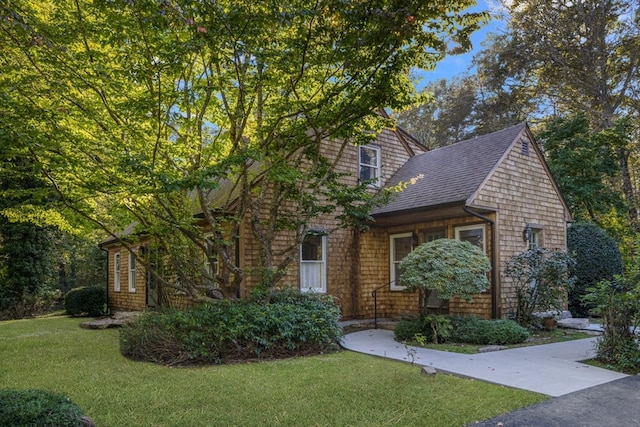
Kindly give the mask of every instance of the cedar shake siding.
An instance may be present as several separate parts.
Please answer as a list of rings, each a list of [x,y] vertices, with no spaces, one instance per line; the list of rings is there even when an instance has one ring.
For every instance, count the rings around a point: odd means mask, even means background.
[[[378,248],[393,235],[399,233],[411,233],[417,235],[419,244],[424,242],[424,230],[443,230],[447,238],[456,238],[456,229],[463,230],[475,224],[484,228],[484,247],[493,267],[492,288],[474,297],[472,301],[456,300],[449,301],[448,312],[452,314],[474,314],[485,318],[509,316],[513,312],[514,288],[503,272],[505,263],[514,255],[527,249],[528,243],[523,240],[523,229],[527,226],[536,230],[539,245],[546,248],[566,250],[566,224],[571,219],[568,209],[526,124],[520,124],[503,130],[418,155],[409,160],[390,181],[390,185],[420,176],[414,185],[410,185],[389,204],[374,211],[375,223],[368,239],[376,240],[377,244],[369,243],[371,248]],[[394,292],[388,286],[378,292],[378,313],[387,316],[397,315],[398,311],[414,304],[412,311],[417,312],[417,296]],[[390,266],[367,264],[360,265],[365,270],[378,269],[366,278],[371,281],[362,286],[370,292],[376,286],[373,281],[383,285],[382,277],[390,280]],[[363,254],[369,249],[362,247],[363,259],[374,258]],[[365,306],[362,311],[368,313],[371,307]],[[378,258],[391,257],[388,252]]]
[[[453,299],[442,305],[447,312],[453,314],[474,314],[484,318],[510,316],[514,297],[513,287],[502,271],[510,257],[527,249],[529,243],[523,240],[523,228],[530,227],[540,246],[552,249],[566,249],[566,223],[572,218],[526,123],[500,131],[427,152],[422,145],[402,130],[383,130],[361,159],[359,147],[347,145],[335,171],[348,174],[342,178],[346,184],[357,185],[361,166],[368,176],[379,174],[381,186],[391,187],[401,183],[410,183],[386,205],[374,209],[368,231],[337,229],[336,215],[323,215],[314,219],[308,228],[316,233],[300,248],[293,248],[293,262],[279,285],[299,288],[302,281],[335,297],[340,305],[344,318],[372,318],[376,309],[379,317],[392,317],[419,313],[418,292],[408,293],[397,287],[393,262],[415,246],[436,238],[460,238],[472,241],[482,247],[492,263],[491,288],[468,301]],[[103,244],[109,251],[109,307],[115,311],[145,310],[149,302],[146,275],[142,266],[137,266],[135,292],[128,292],[128,251],[112,240]],[[259,265],[257,246],[248,217],[241,223],[239,239],[239,264],[247,273],[239,291],[243,298],[259,281],[254,273]],[[233,182],[228,182],[209,196],[211,201],[220,201],[220,206],[235,197]],[[286,249],[292,240],[293,232],[280,232],[274,239],[274,253]],[[341,143],[326,141],[321,147],[322,153],[330,159],[336,159]],[[114,268],[116,252],[120,253],[120,290],[116,291]],[[178,306],[189,305],[189,300],[178,295],[168,295],[167,300]],[[377,297],[377,308],[372,294],[375,290]],[[431,308],[437,301],[430,301]]]

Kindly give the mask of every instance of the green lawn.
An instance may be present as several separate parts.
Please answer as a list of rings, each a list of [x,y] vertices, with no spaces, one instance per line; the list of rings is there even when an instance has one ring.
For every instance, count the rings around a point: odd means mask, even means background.
[[[0,388],[41,388],[66,394],[76,403],[101,427],[114,426],[372,426],[462,426],[544,400],[545,396],[442,374],[432,377],[423,376],[416,366],[349,352],[268,362],[221,366],[171,368],[127,360],[118,353],[118,330],[86,330],[79,328],[80,319],[52,317],[29,320],[0,322]]]

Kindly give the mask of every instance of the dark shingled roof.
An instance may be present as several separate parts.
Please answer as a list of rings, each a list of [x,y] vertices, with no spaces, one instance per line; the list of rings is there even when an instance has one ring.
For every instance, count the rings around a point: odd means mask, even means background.
[[[413,157],[402,167],[396,173],[386,185],[388,188],[402,182],[407,182],[420,175],[424,176],[394,197],[390,203],[372,211],[372,216],[423,208],[432,208],[438,206],[466,202],[478,189],[511,145],[526,127],[525,122],[502,130],[427,152]]]

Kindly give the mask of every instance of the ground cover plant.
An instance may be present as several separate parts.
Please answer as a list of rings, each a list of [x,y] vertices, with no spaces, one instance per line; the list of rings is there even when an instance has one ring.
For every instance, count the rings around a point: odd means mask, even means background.
[[[118,330],[86,330],[78,327],[82,319],[60,317],[0,322],[0,377],[5,388],[38,388],[68,395],[100,427],[132,425],[151,426],[191,427],[195,425],[242,426],[317,426],[338,425],[361,426],[405,426],[424,425],[427,419],[430,426],[456,426],[465,425],[544,400],[545,396],[441,374],[434,377],[421,376],[416,366],[347,352],[269,362],[180,368],[171,368],[151,363],[135,362],[121,356],[118,349]]]
[[[528,330],[520,326],[516,322],[504,319],[490,320],[483,319],[473,316],[428,316],[423,319],[403,320],[396,325],[395,332],[396,339],[401,341],[410,340],[415,340],[415,335],[422,335],[428,342],[433,342],[432,337],[435,323],[440,330],[439,334],[440,342],[449,342],[488,345],[494,345],[515,344],[524,342],[529,336]],[[446,332],[442,332],[443,328]]]

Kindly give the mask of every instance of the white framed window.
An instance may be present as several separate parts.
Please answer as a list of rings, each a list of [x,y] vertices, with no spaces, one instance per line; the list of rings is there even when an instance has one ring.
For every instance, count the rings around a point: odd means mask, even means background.
[[[217,253],[216,254],[214,244],[212,240],[213,235],[209,233],[210,234],[205,235],[205,244],[204,265],[204,269],[208,279],[212,280],[215,276],[219,275],[219,261]],[[212,285],[217,287],[217,283],[214,279]]]
[[[456,240],[467,241],[476,246],[480,248],[485,255],[486,253],[485,224],[478,224],[476,225],[461,226],[455,228],[455,236]]]
[[[401,275],[399,267],[400,262],[413,250],[413,233],[407,233],[395,234],[390,236],[390,276],[391,290],[403,290],[406,288],[400,284]]]
[[[361,182],[370,181],[372,186],[380,187],[382,183],[381,178],[381,154],[380,147],[373,145],[359,146],[359,177]]]
[[[541,246],[541,240],[542,230],[538,228],[531,228],[531,231],[528,242],[528,247],[527,249],[531,250],[537,248]]]
[[[300,247],[300,288],[302,292],[311,292],[326,293],[326,255],[327,237],[324,233],[310,232],[305,237]]]
[[[129,263],[128,276],[128,288],[129,292],[136,293],[136,256],[134,252],[130,252],[128,258]]]
[[[120,275],[120,270],[121,266],[120,259],[120,252],[115,252],[113,256],[113,274],[114,288],[114,292],[120,292],[120,286],[121,282]]]

